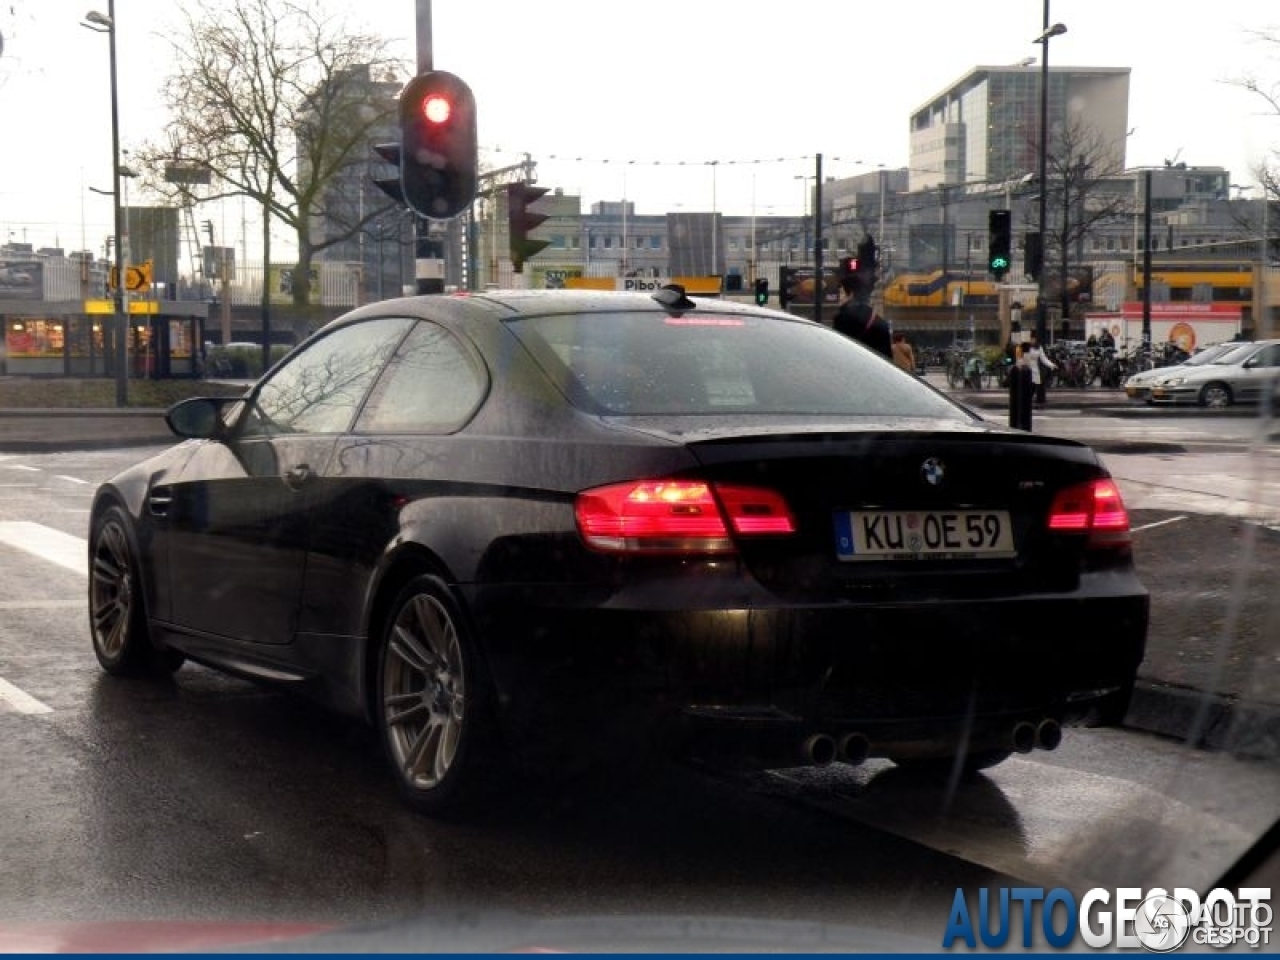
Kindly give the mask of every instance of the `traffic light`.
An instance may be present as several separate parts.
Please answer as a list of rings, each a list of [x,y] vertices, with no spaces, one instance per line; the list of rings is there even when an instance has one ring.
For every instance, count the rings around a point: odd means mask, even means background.
[[[547,188],[537,187],[522,181],[507,185],[509,241],[510,258],[516,273],[522,273],[525,260],[534,256],[549,245],[549,241],[528,239],[529,232],[548,219],[548,215],[528,210],[531,205],[548,192]]]
[[[381,143],[373,146],[373,150],[387,163],[397,168],[395,175],[391,177],[373,177],[373,183],[381,189],[398,204],[405,205],[405,196],[403,188],[400,168],[402,155],[401,145],[397,143]]]
[[[1029,232],[1025,235],[1024,244],[1024,252],[1025,256],[1024,265],[1025,273],[1034,280],[1038,280],[1043,269],[1043,251],[1042,234],[1038,232]]]
[[[380,148],[375,148],[389,163],[399,159],[403,201],[420,216],[440,220],[450,219],[467,210],[476,197],[478,176],[478,153],[475,97],[468,85],[455,75],[445,71],[431,71],[411,79],[400,95],[401,142],[398,158],[392,158]]]
[[[754,283],[754,293],[755,303],[760,306],[767,306],[769,298],[769,281],[765,278],[757,278]]]
[[[989,210],[989,247],[988,268],[998,281],[1002,279],[1011,266],[1011,211],[1005,209]]]

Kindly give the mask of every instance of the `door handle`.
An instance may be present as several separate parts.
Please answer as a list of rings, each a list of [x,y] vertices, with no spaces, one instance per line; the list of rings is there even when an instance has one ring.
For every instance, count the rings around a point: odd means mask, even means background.
[[[283,476],[284,483],[291,489],[296,490],[301,488],[311,475],[311,469],[308,464],[303,463],[295,466],[287,470]]]

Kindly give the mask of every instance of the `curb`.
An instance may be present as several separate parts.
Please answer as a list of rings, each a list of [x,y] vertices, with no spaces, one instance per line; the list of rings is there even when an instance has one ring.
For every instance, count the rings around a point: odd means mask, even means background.
[[[61,407],[57,408],[0,408],[0,418],[11,419],[42,418],[60,419],[113,418],[154,418],[162,420],[167,410],[156,408],[88,408]]]
[[[1272,761],[1280,757],[1280,706],[1251,702],[1139,678],[1122,727],[1187,742],[1199,749],[1217,750]]]
[[[0,440],[0,453],[54,453],[92,450],[96,451],[140,447],[167,447],[181,442],[180,438],[170,435],[165,437],[155,436],[141,436],[129,438],[117,438],[97,439],[91,438],[48,440]]]

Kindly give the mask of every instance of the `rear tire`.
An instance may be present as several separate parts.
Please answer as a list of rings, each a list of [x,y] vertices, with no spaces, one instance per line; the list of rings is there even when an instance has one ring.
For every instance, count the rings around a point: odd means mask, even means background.
[[[481,660],[462,611],[446,584],[436,576],[423,574],[409,581],[400,591],[390,609],[379,650],[376,680],[376,726],[402,797],[415,810],[433,816],[462,813],[490,781],[495,757],[491,702]]]

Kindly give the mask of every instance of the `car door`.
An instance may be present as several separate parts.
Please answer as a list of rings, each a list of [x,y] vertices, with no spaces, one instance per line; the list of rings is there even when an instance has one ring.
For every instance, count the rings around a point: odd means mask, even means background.
[[[322,480],[337,436],[350,425],[383,364],[398,344],[410,321],[403,318],[375,318],[345,325],[309,343],[269,374],[231,415],[234,419],[226,439],[203,441],[175,483],[151,492],[151,510],[167,527],[169,547],[168,581],[173,624],[182,632],[259,644],[285,644],[294,639],[313,509],[330,493]]]
[[[308,558],[300,631],[352,635],[360,632],[361,603],[352,603],[353,594],[362,600],[361,591],[392,539],[399,534],[400,507],[405,499],[427,495],[442,483],[452,483],[471,469],[473,452],[461,430],[486,398],[489,382],[485,367],[474,347],[441,325],[424,319],[413,327],[383,371],[350,433],[339,438],[323,482],[333,491],[313,513],[312,546]]]
[[[1280,370],[1280,343],[1273,343],[1262,347],[1244,362],[1238,382],[1237,398],[1242,402],[1257,402],[1265,395],[1269,395],[1275,377]]]

